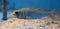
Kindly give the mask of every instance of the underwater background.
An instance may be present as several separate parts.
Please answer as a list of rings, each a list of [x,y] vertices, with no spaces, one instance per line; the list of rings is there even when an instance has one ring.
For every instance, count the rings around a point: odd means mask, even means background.
[[[9,14],[7,15],[9,19],[11,12],[12,14],[12,11],[22,8],[40,8],[46,11],[49,11],[55,9],[54,11],[58,13],[60,13],[60,0],[8,0],[7,13]],[[2,21],[2,11],[0,10],[1,11],[0,14],[0,21]],[[40,15],[40,17],[43,17],[47,15],[45,15]],[[33,14],[33,16],[34,16],[34,15]],[[36,17],[36,16],[35,15],[35,17]]]

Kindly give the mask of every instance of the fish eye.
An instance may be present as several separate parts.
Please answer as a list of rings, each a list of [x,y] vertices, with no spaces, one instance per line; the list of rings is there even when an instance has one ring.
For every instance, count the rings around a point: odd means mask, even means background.
[[[20,12],[15,12],[15,14],[18,14]]]

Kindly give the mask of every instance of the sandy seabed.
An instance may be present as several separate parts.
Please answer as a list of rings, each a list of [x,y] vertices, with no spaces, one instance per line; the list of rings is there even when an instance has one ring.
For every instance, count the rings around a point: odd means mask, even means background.
[[[0,24],[0,29],[60,29],[60,25],[59,21],[52,21],[52,19],[48,17],[45,17],[41,19],[30,19],[32,20],[24,19],[20,19],[14,18],[10,18],[7,20],[1,23]]]

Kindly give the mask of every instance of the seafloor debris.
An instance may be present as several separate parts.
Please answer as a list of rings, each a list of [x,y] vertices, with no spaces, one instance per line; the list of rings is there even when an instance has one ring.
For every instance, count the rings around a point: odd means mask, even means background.
[[[60,29],[59,25],[60,27],[60,25],[59,21],[52,21],[52,19],[48,17],[45,17],[41,19],[37,19],[33,20],[35,19],[28,20],[15,18],[10,18],[7,20],[1,23],[0,28],[1,29]],[[55,23],[52,23],[53,22]]]

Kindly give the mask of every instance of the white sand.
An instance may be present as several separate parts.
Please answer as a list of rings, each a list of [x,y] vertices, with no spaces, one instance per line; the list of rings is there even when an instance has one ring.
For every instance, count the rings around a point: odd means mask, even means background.
[[[20,19],[15,18],[11,18],[6,21],[2,22],[0,26],[0,29],[60,29],[59,25],[60,27],[60,25],[59,21],[53,21],[51,20],[53,19],[46,17],[40,20],[39,19],[33,20],[34,19],[30,20]],[[45,25],[48,23],[49,21],[49,25]],[[52,23],[53,22],[55,23]]]

